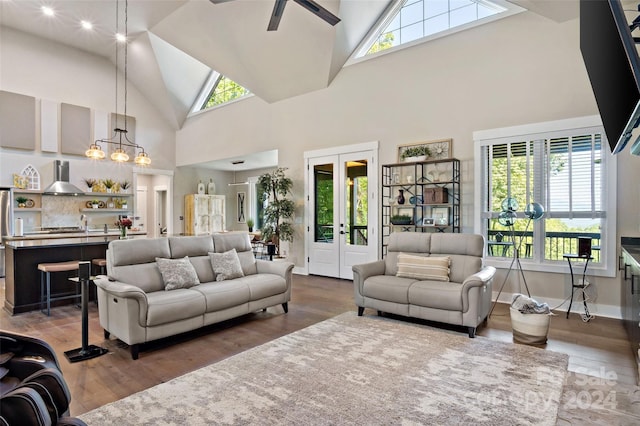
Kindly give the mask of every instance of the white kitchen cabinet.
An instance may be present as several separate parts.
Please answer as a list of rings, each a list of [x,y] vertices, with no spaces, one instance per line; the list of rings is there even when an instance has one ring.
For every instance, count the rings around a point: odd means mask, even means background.
[[[226,200],[224,195],[211,195],[189,194],[185,196],[185,234],[190,235],[204,235],[217,232],[221,232],[225,230],[225,202]]]

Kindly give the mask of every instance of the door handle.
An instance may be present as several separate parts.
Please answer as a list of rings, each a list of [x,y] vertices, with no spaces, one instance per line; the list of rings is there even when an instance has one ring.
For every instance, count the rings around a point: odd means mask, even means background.
[[[628,280],[629,279],[627,271],[628,271],[628,268],[632,265],[628,264],[625,264],[624,267],[624,280]]]

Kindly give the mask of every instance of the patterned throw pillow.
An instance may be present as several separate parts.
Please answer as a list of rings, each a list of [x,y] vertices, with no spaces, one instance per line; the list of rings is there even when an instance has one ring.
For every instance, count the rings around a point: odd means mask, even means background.
[[[450,257],[427,257],[412,255],[404,253],[399,253],[397,262],[398,270],[396,276],[401,277],[425,280],[450,281],[449,276]]]
[[[244,275],[238,255],[235,248],[223,253],[216,253],[210,252],[209,254],[211,261],[212,267],[216,276],[216,281],[222,281],[237,278],[245,276]]]
[[[166,291],[183,288],[188,288],[200,284],[200,282],[194,267],[189,260],[188,255],[183,258],[177,259],[156,258],[156,262],[163,278]]]

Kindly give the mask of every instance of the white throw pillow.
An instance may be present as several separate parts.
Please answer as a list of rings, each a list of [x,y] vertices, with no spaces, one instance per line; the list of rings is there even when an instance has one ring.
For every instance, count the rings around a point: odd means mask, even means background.
[[[401,277],[425,280],[450,281],[449,276],[450,257],[427,257],[412,255],[404,253],[399,253],[397,262],[398,270],[396,276]]]
[[[183,288],[188,288],[200,284],[200,282],[194,267],[189,260],[188,255],[183,258],[175,259],[157,258],[155,259],[162,276],[166,291]]]
[[[212,267],[216,276],[216,281],[222,281],[242,277],[244,276],[243,270],[237,253],[235,248],[223,253],[218,253],[208,252],[211,260]]]

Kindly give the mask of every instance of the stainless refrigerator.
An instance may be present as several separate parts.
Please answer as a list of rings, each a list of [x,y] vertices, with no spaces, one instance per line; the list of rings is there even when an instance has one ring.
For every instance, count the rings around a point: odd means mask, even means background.
[[[5,277],[5,236],[13,236],[13,225],[14,221],[13,216],[12,202],[13,198],[13,189],[10,187],[0,187],[0,277]]]

